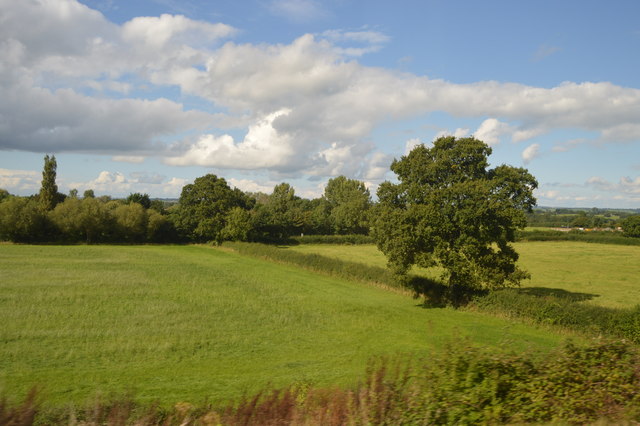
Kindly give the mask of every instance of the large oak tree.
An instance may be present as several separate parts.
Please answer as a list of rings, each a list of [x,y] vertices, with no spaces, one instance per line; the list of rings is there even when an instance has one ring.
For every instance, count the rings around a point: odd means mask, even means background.
[[[407,155],[392,163],[391,169],[397,176],[399,183],[384,182],[378,189],[379,206],[375,216],[374,233],[378,247],[387,256],[389,264],[397,274],[406,275],[412,265],[427,267],[440,266],[453,297],[457,297],[469,290],[493,289],[517,284],[529,275],[515,265],[519,256],[509,243],[514,241],[516,230],[526,225],[525,212],[530,211],[536,202],[533,193],[538,181],[525,169],[503,165],[489,169],[488,158],[492,151],[485,143],[472,137],[468,138],[443,137],[436,140],[430,148],[419,144]]]

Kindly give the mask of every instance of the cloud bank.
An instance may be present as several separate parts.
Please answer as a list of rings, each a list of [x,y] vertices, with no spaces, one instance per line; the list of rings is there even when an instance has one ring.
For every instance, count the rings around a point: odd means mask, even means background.
[[[371,142],[372,132],[384,123],[407,119],[439,111],[455,116],[483,120],[473,135],[494,146],[505,140],[526,142],[558,129],[577,129],[594,133],[599,143],[639,141],[640,90],[602,82],[568,82],[549,88],[494,81],[459,84],[415,74],[361,65],[356,58],[384,47],[390,37],[372,30],[332,30],[319,34],[306,34],[286,44],[241,44],[232,41],[238,30],[226,24],[193,20],[180,15],[138,17],[120,25],[110,22],[101,13],[72,0],[52,0],[41,2],[0,0],[0,133],[0,150],[93,153],[115,156],[119,161],[138,162],[149,156],[160,157],[166,164],[305,174],[322,178],[343,174],[370,180],[382,179],[392,158]],[[325,12],[318,2],[307,0],[280,0],[267,3],[272,12],[301,22],[319,17]],[[163,94],[172,90],[198,99],[200,107],[188,107]],[[527,163],[539,153],[540,145],[532,142],[521,155]],[[536,55],[542,58],[559,49],[544,45]],[[569,150],[574,144],[559,145],[554,151]],[[454,134],[467,135],[469,129],[457,129]]]

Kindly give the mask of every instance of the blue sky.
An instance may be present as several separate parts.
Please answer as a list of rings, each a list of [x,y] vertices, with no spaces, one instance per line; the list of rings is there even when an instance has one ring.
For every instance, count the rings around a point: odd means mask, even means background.
[[[381,181],[394,179],[388,165],[418,143],[430,144],[438,135],[475,136],[493,146],[492,166],[504,163],[528,168],[539,180],[538,203],[543,206],[640,208],[640,4],[636,1],[446,1],[256,0],[252,1],[102,0],[0,0],[0,187],[24,196],[38,192],[44,154],[55,154],[58,161],[58,184],[61,191],[93,189],[99,195],[125,196],[136,191],[156,197],[178,197],[182,186],[205,174],[214,172],[242,190],[269,192],[278,182],[290,182],[301,197],[319,197],[327,180],[340,174],[365,181],[373,193]]]

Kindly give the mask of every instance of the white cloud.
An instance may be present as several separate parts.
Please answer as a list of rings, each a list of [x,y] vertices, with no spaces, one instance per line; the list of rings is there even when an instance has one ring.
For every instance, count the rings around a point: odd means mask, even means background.
[[[272,192],[274,187],[277,183],[273,182],[268,184],[258,183],[252,180],[248,179],[243,179],[227,178],[227,182],[233,186],[243,191],[248,192],[260,192],[268,194]]]
[[[617,183],[610,182],[599,176],[593,176],[587,180],[586,185],[594,188],[600,191],[622,194],[629,196],[633,196],[640,199],[640,176],[633,178],[627,176],[621,177]]]
[[[142,163],[145,161],[146,157],[142,156],[127,156],[117,155],[119,156],[114,156],[112,157],[112,161],[129,163],[137,164]]]
[[[42,177],[40,173],[33,171],[4,169],[0,168],[0,188],[4,189],[12,193],[25,193],[25,191],[32,193],[38,191],[41,185],[41,181]]]
[[[567,152],[587,142],[586,141],[585,139],[573,139],[566,142],[555,145],[552,149],[553,152]]]
[[[441,111],[457,117],[487,118],[476,131],[476,136],[493,145],[510,132],[515,143],[555,130],[573,128],[597,133],[603,142],[640,140],[640,90],[607,83],[565,83],[555,87],[545,88],[491,81],[461,84],[363,65],[352,59],[356,49],[375,49],[389,42],[386,35],[366,29],[352,31],[336,30],[315,36],[307,34],[287,44],[217,44],[237,31],[231,27],[172,15],[136,18],[120,26],[106,20],[103,15],[73,0],[3,2],[0,8],[4,21],[0,28],[0,149],[45,152],[96,152],[122,156],[168,156],[167,163],[247,169],[267,169],[278,172],[309,172],[317,176],[330,176],[337,172],[363,176],[380,174],[375,165],[375,148],[369,142],[373,130],[381,124]],[[314,19],[325,14],[320,3],[308,0],[277,0],[269,3],[273,12],[300,20]],[[197,96],[224,112],[217,114],[186,108],[180,103],[158,97],[155,89],[174,86],[182,93]],[[240,142],[227,135],[230,127],[242,125],[247,135]],[[180,152],[166,148],[177,139],[197,141]],[[150,90],[150,99],[128,98],[127,93],[139,93],[142,88]],[[288,112],[270,119],[275,110]],[[468,129],[457,129],[454,134],[468,134]],[[90,97],[87,87],[100,93]]]
[[[438,132],[435,137],[434,140],[445,136],[453,136],[457,138],[462,138],[466,137],[469,133],[469,129],[467,128],[458,128],[452,132],[445,130]]]
[[[406,141],[405,145],[404,156],[408,154],[417,146],[424,143],[418,138],[413,138],[407,141]]]
[[[525,164],[529,163],[535,158],[539,155],[540,145],[536,143],[534,143],[525,148],[522,153],[522,158]]]
[[[320,38],[328,40],[332,44],[338,46],[333,49],[336,53],[347,56],[357,57],[362,55],[380,50],[384,45],[390,41],[390,37],[380,32],[369,30],[350,31],[340,30],[329,30],[320,34]]]
[[[165,48],[170,43],[193,46],[205,46],[220,39],[234,35],[236,31],[233,27],[223,24],[213,24],[203,21],[195,21],[180,15],[163,14],[159,17],[137,17],[125,23],[122,28],[122,36],[125,41],[134,44],[140,44],[147,48],[158,50]]]
[[[393,157],[387,154],[377,152],[372,154],[368,162],[367,167],[362,177],[369,181],[379,181],[383,179],[390,170],[390,166],[393,160]],[[371,182],[368,183],[372,184]]]
[[[124,197],[133,192],[147,193],[153,197],[177,197],[179,196],[183,186],[189,183],[186,179],[173,177],[167,181],[165,176],[153,173],[143,172],[133,172],[127,177],[122,172],[114,171],[101,171],[96,178],[88,181],[78,181],[72,182],[64,186],[68,189],[75,188],[81,193],[85,190],[90,189],[94,190],[98,195],[103,194],[107,194],[118,197]]]
[[[500,140],[500,136],[511,131],[510,126],[506,123],[501,122],[493,117],[488,119],[484,120],[474,134],[474,137],[486,143],[491,146],[498,144]]]
[[[171,157],[166,159],[167,164],[180,166],[197,165],[209,167],[236,168],[234,169],[287,168],[291,159],[295,154],[293,138],[288,134],[280,132],[274,128],[274,121],[280,117],[289,113],[289,110],[282,110],[268,115],[249,127],[249,131],[242,142],[236,143],[231,135],[224,135],[217,137],[213,135],[204,135],[184,153],[179,156]]]

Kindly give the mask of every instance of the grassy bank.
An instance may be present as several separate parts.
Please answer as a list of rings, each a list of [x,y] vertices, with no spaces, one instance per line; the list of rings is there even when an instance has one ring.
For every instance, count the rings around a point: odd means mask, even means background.
[[[516,350],[548,350],[558,345],[565,335],[478,313],[441,309],[422,309],[412,298],[356,282],[316,274],[301,269],[202,246],[41,246],[1,245],[0,250],[0,314],[4,320],[0,332],[0,388],[3,394],[20,399],[33,384],[42,387],[41,395],[48,404],[81,403],[99,392],[106,394],[133,391],[139,401],[157,400],[168,406],[180,401],[225,401],[259,390],[269,383],[276,387],[309,383],[319,386],[350,386],[360,378],[368,359],[377,355],[440,350],[455,336],[494,348],[507,347]]]

